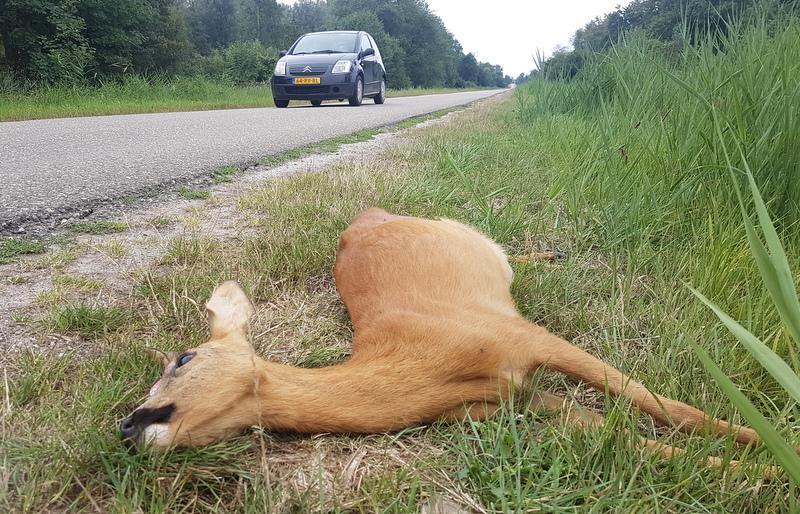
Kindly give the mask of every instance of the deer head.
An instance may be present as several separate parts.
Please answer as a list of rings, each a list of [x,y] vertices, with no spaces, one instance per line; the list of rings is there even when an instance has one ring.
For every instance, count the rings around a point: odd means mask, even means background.
[[[233,434],[252,424],[258,423],[258,391],[261,380],[260,362],[247,338],[249,321],[254,312],[253,305],[236,282],[228,281],[217,287],[207,305],[210,340],[204,344],[179,354],[160,352],[164,362],[164,370],[161,378],[151,389],[149,398],[120,424],[123,439],[135,448],[144,443],[156,447],[203,445]]]

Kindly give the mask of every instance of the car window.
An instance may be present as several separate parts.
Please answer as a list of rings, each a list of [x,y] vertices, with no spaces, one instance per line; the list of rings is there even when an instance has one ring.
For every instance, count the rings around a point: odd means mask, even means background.
[[[372,46],[367,36],[366,35],[362,35],[361,42],[361,50],[364,50],[368,48],[372,48]]]
[[[356,45],[357,38],[357,34],[351,33],[317,33],[303,36],[297,43],[292,51],[292,55],[319,53],[349,53],[353,52]]]
[[[377,59],[380,60],[382,59],[378,47],[375,42],[371,35],[369,35],[369,39],[372,47],[374,48]]]

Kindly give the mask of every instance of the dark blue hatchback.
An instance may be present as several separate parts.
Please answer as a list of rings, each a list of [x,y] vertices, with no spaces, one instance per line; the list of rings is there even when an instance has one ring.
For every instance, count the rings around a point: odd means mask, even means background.
[[[275,105],[282,108],[287,107],[290,100],[306,100],[316,107],[328,99],[348,100],[351,106],[360,106],[364,97],[372,97],[376,104],[384,104],[386,89],[386,73],[380,53],[374,40],[368,33],[361,31],[330,31],[311,33],[301,36],[277,62],[272,82],[272,91]]]

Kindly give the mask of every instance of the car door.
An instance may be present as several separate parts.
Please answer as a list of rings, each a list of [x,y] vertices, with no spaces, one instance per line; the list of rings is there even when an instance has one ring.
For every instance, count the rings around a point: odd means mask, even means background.
[[[374,38],[369,34],[369,40],[372,46],[375,51],[375,78],[379,88],[381,80],[385,77],[385,69],[381,54],[377,45]]]
[[[377,66],[376,55],[371,55],[363,58],[361,62],[362,68],[364,71],[364,90],[365,94],[372,94],[378,91],[379,85],[378,79],[376,78],[377,72],[376,70]],[[373,48],[366,34],[362,34],[361,37],[360,52],[368,48]]]

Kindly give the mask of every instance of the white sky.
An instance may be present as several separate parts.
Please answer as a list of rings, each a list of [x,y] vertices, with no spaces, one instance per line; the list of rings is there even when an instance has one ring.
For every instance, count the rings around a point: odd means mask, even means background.
[[[569,46],[572,34],[592,19],[613,10],[619,5],[628,5],[629,0],[429,0],[428,5],[444,22],[448,29],[462,45],[465,53],[471,52],[480,60],[502,65],[505,73],[513,77],[531,71],[534,67],[534,56],[537,50],[547,56],[559,45]]]
[[[547,56],[559,45],[569,46],[571,34],[594,18],[611,11],[618,5],[627,5],[631,0],[428,0],[429,6],[444,22],[448,29],[462,45],[465,53],[472,52],[478,60],[503,65],[504,72],[513,77],[531,71],[534,67],[534,56],[537,50]],[[279,0],[283,3],[292,4],[295,0]]]

